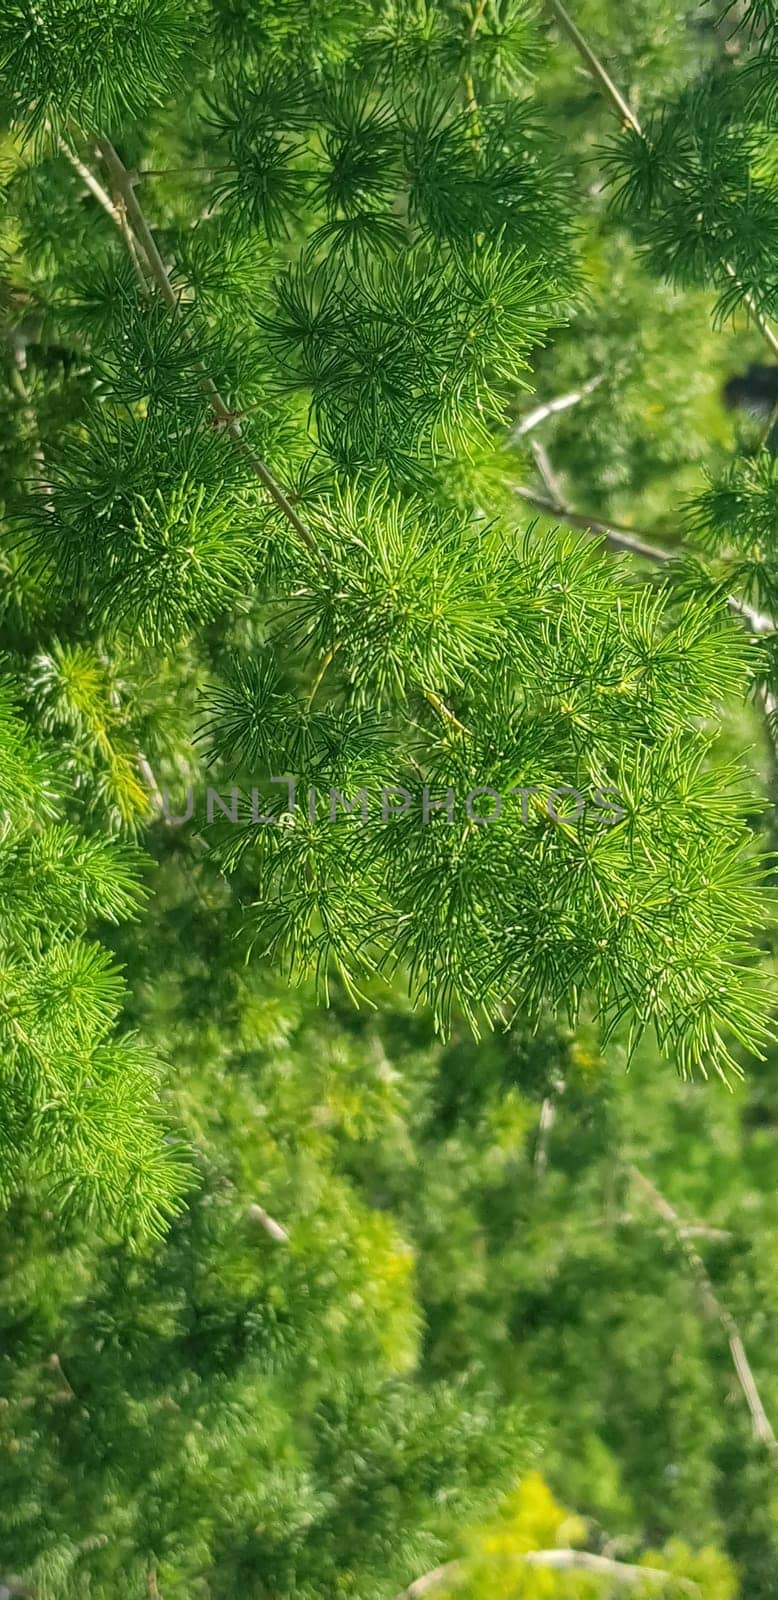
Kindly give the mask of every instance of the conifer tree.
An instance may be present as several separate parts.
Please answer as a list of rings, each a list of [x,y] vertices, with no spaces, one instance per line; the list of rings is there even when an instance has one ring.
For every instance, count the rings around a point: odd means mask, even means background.
[[[728,376],[775,353],[775,5],[575,0],[261,0],[0,0],[0,541],[2,556],[0,935],[4,969],[0,1253],[0,1593],[71,1597],[441,1600],[591,1600],[609,1593],[773,1600],[775,1592],[775,1170],[762,850],[770,759],[761,722],[776,706],[773,418],[732,419],[716,399]],[[728,1073],[764,1049],[768,1067],[729,1094],[663,1074]]]
[[[723,702],[746,692],[754,651],[724,597],[750,619],[769,598],[769,553],[753,554],[753,531],[769,520],[770,466],[758,460],[700,500],[691,521],[716,543],[715,565],[659,592],[580,539],[535,530],[507,492],[513,463],[505,433],[538,350],[573,316],[583,288],[570,156],[531,90],[547,29],[526,4],[289,6],[163,4],[6,5],[0,30],[9,122],[6,241],[10,332],[17,352],[57,350],[55,371],[37,372],[14,416],[29,477],[9,503],[7,546],[14,591],[13,664],[24,669],[35,632],[84,672],[98,658],[118,688],[122,745],[145,773],[191,771],[194,727],[219,779],[243,789],[242,827],[227,830],[223,855],[246,902],[245,943],[327,989],[333,974],[355,993],[399,968],[445,1030],[455,1008],[478,1025],[593,999],[605,1029],[652,1027],[683,1073],[731,1068],[733,1044],[760,1050],[770,999],[748,953],[760,912],[760,877],[739,776],[710,766]],[[614,202],[662,273],[716,290],[722,318],[742,308],[772,340],[772,19],[750,10],[735,64],[663,102],[644,127],[561,4],[549,8],[626,125],[604,160]],[[171,739],[134,701],[134,683],[171,671],[188,714]],[[85,803],[100,805],[117,782],[117,753],[92,751]],[[287,817],[284,791],[266,780],[293,773],[301,801]],[[374,799],[366,824],[337,805],[367,791]],[[56,702],[65,725],[77,723],[73,681]],[[265,825],[247,819],[248,796],[258,783]],[[385,799],[387,789],[421,796],[407,811]],[[745,557],[721,548],[722,517]],[[205,713],[190,708],[205,679]],[[713,163],[725,128],[726,164]]]

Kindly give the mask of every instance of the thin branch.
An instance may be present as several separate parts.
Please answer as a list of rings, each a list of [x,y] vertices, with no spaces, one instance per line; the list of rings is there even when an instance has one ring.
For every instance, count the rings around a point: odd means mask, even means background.
[[[679,1230],[680,1236],[686,1239],[691,1238],[702,1238],[711,1242],[732,1242],[735,1236],[731,1231],[700,1224],[682,1224]]]
[[[564,498],[562,484],[552,464],[547,450],[539,439],[531,439],[529,443],[530,450],[542,481],[550,497],[555,504],[563,504]]]
[[[730,609],[743,617],[752,631],[756,633],[774,633],[776,626],[774,619],[768,615],[761,612],[736,596],[731,595],[726,598]]]
[[[289,1235],[286,1229],[263,1208],[259,1204],[253,1203],[247,1209],[247,1215],[250,1219],[259,1223],[273,1240],[280,1243],[289,1243]]]
[[[548,1158],[548,1142],[556,1117],[556,1105],[553,1097],[547,1095],[542,1102],[538,1126],[537,1138],[533,1161],[533,1169],[536,1180],[540,1181],[545,1174]]]
[[[341,645],[341,641],[336,641],[334,645],[325,653],[314,679],[307,698],[306,706],[310,709],[325,675]]]
[[[607,1557],[573,1549],[559,1549],[546,1551],[530,1552],[523,1557],[524,1563],[531,1567],[558,1570],[577,1570],[586,1571],[619,1582],[630,1584],[649,1582],[672,1584],[690,1594],[700,1594],[699,1586],[691,1580],[683,1579],[664,1569],[617,1561]]]
[[[33,457],[39,487],[46,497],[46,506],[49,511],[54,510],[51,501],[51,488],[46,479],[46,464],[38,422],[38,418],[24,376],[27,367],[25,341],[18,335],[12,339],[14,358],[10,381],[12,389],[21,403],[23,415],[29,431]]]
[[[548,4],[560,27],[581,55],[593,77],[598,81],[605,94],[621,117],[641,137],[642,131],[639,121],[610,77],[602,63],[588,44],[560,0],[548,0]]]
[[[76,152],[61,135],[57,135],[57,144],[60,151],[67,159],[87,189],[102,207],[120,233],[131,260],[137,278],[145,293],[148,289],[148,284],[139,253],[123,205],[115,203],[88,166],[81,159]]]
[[[478,124],[478,114],[479,110],[473,73],[471,69],[466,72],[465,86],[467,109],[473,119],[474,129],[474,143],[477,150],[480,130]],[[469,44],[473,44],[485,10],[487,0],[474,0],[473,12],[470,27],[467,34],[467,40]]]
[[[774,355],[778,358],[778,334],[758,307],[750,294],[746,293],[744,301],[756,325],[768,344]]]
[[[156,776],[143,750],[137,750],[136,759],[139,771],[153,801],[162,816],[164,813],[164,800]]]
[[[565,1079],[560,1075],[556,1075],[552,1084],[552,1092],[545,1097],[541,1105],[536,1143],[533,1160],[533,1170],[536,1181],[540,1181],[545,1174],[548,1158],[548,1143],[556,1118],[559,1098],[565,1091]]]
[[[429,689],[422,690],[425,699],[441,718],[463,735],[468,736],[470,731],[455,715],[436,692]]]
[[[520,418],[506,440],[505,447],[509,447],[550,417],[558,414],[576,405],[593,392],[603,383],[606,374],[599,374],[579,388],[540,404]]]
[[[726,1334],[736,1375],[751,1415],[754,1437],[764,1444],[774,1458],[778,1452],[778,1443],[761,1399],[754,1375],[749,1362],[738,1326],[731,1314],[718,1298],[701,1257],[689,1241],[689,1234],[675,1209],[653,1183],[634,1165],[627,1169],[635,1185],[674,1234],[697,1286],[703,1309],[710,1318],[718,1321]]]
[[[730,1230],[721,1229],[704,1224],[683,1224],[679,1228],[679,1232],[683,1238],[703,1238],[711,1242],[724,1243],[733,1243],[737,1236]],[[576,1227],[588,1231],[606,1228],[633,1226],[643,1221],[631,1211],[621,1211],[616,1214],[610,1214],[592,1218],[584,1223],[575,1223]]]
[[[611,1558],[569,1548],[562,1548],[511,1554],[507,1559],[512,1563],[539,1569],[563,1571],[576,1570],[588,1572],[614,1582],[629,1585],[647,1582],[674,1586],[693,1596],[700,1595],[700,1588],[693,1580],[681,1578],[667,1570],[617,1561]],[[395,1600],[419,1600],[443,1583],[457,1580],[466,1573],[466,1563],[461,1560],[454,1560],[439,1566],[417,1579],[397,1596]]]
[[[175,316],[180,315],[180,304],[153,235],[136,195],[133,178],[108,138],[102,137],[98,141],[98,148],[115,189],[120,195],[130,224],[147,260],[151,275],[164,302]],[[320,556],[315,540],[266,464],[254,451],[243,436],[238,419],[226,404],[213,380],[199,362],[204,390],[212,412],[231,439],[235,442],[253,472],[301,540],[313,555]]]
[[[121,213],[109,194],[90,169],[81,159],[76,152],[61,135],[57,135],[57,144],[60,151],[67,159],[87,189],[103,208],[115,226],[122,232],[122,222]]]
[[[574,512],[567,507],[522,485],[513,485],[514,493],[547,515],[561,518],[572,527],[602,535],[610,547],[643,557],[657,563],[665,563],[674,559],[671,552],[649,542],[649,537],[635,532],[623,525]]]
[[[513,485],[514,492],[545,515],[557,518],[572,527],[603,536],[609,548],[626,552],[658,564],[666,564],[675,559],[675,553],[651,542],[654,536],[648,533],[634,531],[621,524],[576,513],[556,499],[542,495],[523,485]],[[742,617],[754,633],[774,633],[776,626],[774,619],[733,594],[726,599],[730,610]]]
[[[397,1596],[395,1600],[419,1600],[433,1589],[450,1578],[456,1579],[462,1571],[464,1564],[461,1560],[452,1560],[433,1569],[415,1580]]]
[[[76,1400],[78,1397],[63,1367],[60,1357],[57,1352],[53,1352],[48,1359],[48,1366],[59,1378],[63,1386],[59,1397],[68,1400]]]
[[[770,347],[774,355],[778,356],[778,335],[759,308],[750,292],[746,291],[744,295],[744,302],[754,322]],[[728,276],[738,283],[738,286],[742,288],[734,267],[727,262],[725,268]]]

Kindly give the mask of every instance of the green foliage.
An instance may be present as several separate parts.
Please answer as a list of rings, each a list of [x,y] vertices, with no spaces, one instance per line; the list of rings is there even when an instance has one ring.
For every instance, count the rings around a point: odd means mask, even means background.
[[[202,1183],[166,1238],[132,1257],[78,1227],[40,1218],[33,1197],[18,1202],[3,1226],[3,1386],[0,1521],[6,1566],[65,1600],[88,1583],[94,1595],[128,1595],[152,1581],[214,1599],[252,1585],[278,1594],[389,1600],[437,1564],[463,1559],[467,1594],[596,1598],[604,1581],[585,1572],[516,1572],[519,1553],[573,1546],[601,1550],[700,1582],[705,1594],[730,1600],[733,1560],[756,1600],[770,1596],[777,1543],[767,1460],[753,1438],[722,1330],[703,1318],[681,1254],[632,1191],[626,1169],[633,1160],[652,1173],[685,1216],[724,1231],[722,1240],[697,1240],[720,1295],[736,1310],[769,1409],[775,1408],[774,1291],[768,1269],[775,1222],[770,1084],[724,1089],[668,1084],[649,1053],[625,1076],[618,1050],[607,1066],[588,1035],[516,1028],[477,1046],[463,1029],[442,1048],[427,1017],[402,1006],[377,1017],[353,1012],[341,993],[327,1014],[305,993],[274,984],[260,966],[236,967],[228,936],[239,920],[212,862],[180,842],[160,871],[159,899],[140,940],[122,936],[135,961],[134,1024],[176,1050],[176,1111],[197,1146]],[[542,1173],[537,1157],[541,1105],[550,1095],[555,1107]],[[530,1469],[539,1465],[578,1517],[565,1513]],[[221,906],[227,938],[214,944],[213,917]]]
[[[543,61],[542,28],[532,7],[485,6],[347,7],[331,18],[309,7],[203,13],[204,34],[192,56],[178,11],[111,8],[97,49],[88,17],[64,38],[64,12],[44,8],[29,39],[12,12],[5,24],[25,111],[22,133],[48,117],[44,51],[55,46],[66,58],[60,141],[45,158],[29,150],[8,181],[21,249],[65,360],[80,363],[80,389],[36,371],[19,399],[23,469],[10,493],[6,549],[20,589],[14,651],[44,729],[62,729],[85,816],[136,827],[145,810],[137,773],[193,774],[193,702],[207,677],[205,754],[214,775],[266,793],[270,776],[293,772],[302,804],[278,826],[282,796],[273,790],[272,823],[221,829],[253,959],[272,953],[290,975],[340,976],[354,995],[399,969],[444,1030],[459,1009],[476,1026],[550,1005],[572,1017],[593,1003],[607,1035],[626,1022],[634,1044],[649,1025],[684,1074],[738,1068],[733,1045],[758,1052],[766,1036],[770,989],[748,955],[751,927],[760,916],[760,864],[746,820],[751,803],[736,765],[717,766],[715,731],[728,704],[747,690],[752,654],[721,604],[722,549],[699,581],[654,593],[578,542],[525,529],[508,497],[513,461],[503,430],[546,340],[579,349],[562,325],[572,317],[603,356],[601,407],[608,417],[629,369],[609,361],[625,320],[598,301],[578,309],[571,173],[530,86]],[[619,204],[661,272],[761,307],[769,306],[773,192],[747,78],[759,49],[750,41],[740,62],[687,87],[605,158]],[[179,138],[186,171],[206,171],[209,202],[162,199],[158,254],[134,195],[154,209],[155,171],[136,183],[104,138],[132,110],[132,161]],[[138,680],[164,673],[176,650],[183,653],[168,682],[186,715],[170,731],[133,701]],[[422,792],[428,813],[363,818],[332,801],[388,788]],[[78,200],[70,144],[77,123],[99,138],[105,171]],[[492,820],[471,813],[469,794],[509,796]],[[621,459],[623,481],[639,482],[635,420]],[[45,610],[45,644],[26,632],[26,594]],[[53,198],[63,192],[73,210],[73,230],[52,223]],[[593,807],[553,809],[555,795],[595,795]],[[190,77],[182,114],[169,50]],[[603,819],[598,794],[619,791],[619,814]],[[727,579],[750,592],[754,574],[730,563]],[[644,479],[665,469],[662,452],[643,456]],[[159,100],[152,59],[173,101],[138,115]],[[455,793],[455,821],[431,799]],[[501,514],[493,519],[483,491],[495,486]]]
[[[0,947],[3,971],[2,1193],[0,1588],[46,1596],[397,1600],[404,1592],[593,1600],[630,1576],[631,1591],[682,1594],[773,1600],[778,1556],[770,1465],[731,1362],[729,1312],[744,1335],[768,1416],[776,1416],[771,996],[764,862],[768,724],[776,703],[775,477],[770,420],[725,416],[722,381],[758,358],[776,305],[776,35],[772,4],[715,9],[581,0],[574,17],[632,109],[620,132],[603,72],[527,0],[236,0],[9,4],[1,8],[0,549],[5,690],[0,711]],[[644,516],[654,527],[621,562],[588,537],[589,516],[624,550]],[[677,1228],[647,1202],[643,1172],[679,1211]]]
[[[187,1189],[187,1168],[165,1137],[159,1090],[160,1067],[155,1055],[130,1036],[113,1033],[125,987],[112,955],[86,934],[95,921],[115,923],[136,914],[142,895],[134,853],[121,845],[81,833],[62,820],[54,760],[31,737],[5,685],[0,702],[0,742],[4,822],[0,854],[0,916],[3,986],[0,1016],[5,1062],[2,1095],[2,1196],[5,1203],[31,1175],[44,1182],[62,1210],[100,1218],[124,1231],[161,1231]]]
[[[29,131],[40,131],[47,120],[63,127],[70,118],[86,128],[112,127],[124,117],[138,115],[154,102],[159,103],[180,74],[181,60],[192,38],[192,10],[175,0],[63,0],[7,0],[0,16],[0,64],[6,77],[13,110]]]

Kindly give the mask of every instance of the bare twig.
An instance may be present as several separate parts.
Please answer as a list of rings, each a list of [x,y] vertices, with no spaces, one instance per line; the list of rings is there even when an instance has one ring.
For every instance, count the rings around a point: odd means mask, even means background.
[[[643,1583],[671,1584],[694,1597],[700,1594],[699,1586],[691,1580],[681,1578],[666,1570],[617,1561],[611,1558],[569,1548],[561,1548],[512,1554],[508,1559],[513,1563],[533,1568],[562,1571],[578,1570],[585,1571],[617,1583],[628,1585]],[[444,1582],[455,1581],[466,1572],[466,1562],[454,1559],[421,1576],[397,1596],[395,1600],[419,1600]]]
[[[466,72],[465,87],[467,109],[473,119],[474,131],[474,142],[477,149],[479,135],[478,118],[479,110],[472,68]],[[471,22],[467,35],[467,41],[471,46],[475,39],[486,7],[486,0],[474,0],[473,10]]]
[[[564,1093],[565,1082],[560,1074],[553,1081],[551,1093],[545,1096],[541,1105],[536,1143],[533,1160],[533,1169],[536,1181],[540,1181],[545,1174],[548,1158],[548,1143],[555,1122],[559,1097]]]
[[[684,1238],[701,1238],[711,1242],[724,1243],[730,1243],[734,1241],[736,1235],[730,1230],[721,1229],[704,1224],[692,1224],[680,1223],[678,1231],[680,1236]],[[596,1227],[629,1226],[640,1220],[631,1212],[622,1212],[615,1216],[607,1216],[593,1220],[590,1226]]]
[[[122,220],[119,208],[88,166],[83,162],[76,152],[61,135],[57,135],[57,144],[60,151],[66,158],[91,194],[103,208],[115,226],[122,232]]]
[[[699,1586],[691,1580],[683,1579],[663,1569],[617,1561],[608,1557],[573,1549],[561,1549],[527,1553],[523,1558],[524,1563],[531,1567],[558,1570],[582,1570],[618,1582],[629,1584],[655,1582],[663,1585],[672,1584],[690,1594],[699,1594]]]
[[[464,735],[469,735],[469,729],[465,727],[435,691],[426,688],[423,692],[424,698],[441,718],[460,733]]]
[[[538,1126],[538,1132],[533,1161],[533,1168],[536,1180],[541,1180],[546,1171],[548,1156],[548,1140],[556,1118],[556,1106],[554,1098],[547,1096],[542,1102]]]
[[[650,542],[648,537],[634,531],[616,522],[606,521],[573,511],[556,500],[542,495],[523,485],[513,485],[514,492],[546,515],[558,517],[574,528],[602,535],[610,547],[643,557],[657,563],[665,563],[674,559],[671,552]]]
[[[160,813],[164,815],[164,800],[155,774],[146,756],[142,750],[138,750],[136,754],[136,760],[142,778],[149,792],[151,798]]]
[[[579,388],[540,404],[520,418],[506,440],[506,448],[510,446],[549,418],[573,407],[598,388],[604,380],[605,374],[599,374]]]
[[[718,1321],[726,1334],[737,1378],[751,1415],[754,1437],[764,1444],[774,1458],[778,1452],[778,1443],[761,1399],[737,1324],[731,1314],[718,1298],[701,1257],[689,1241],[689,1234],[676,1210],[652,1182],[633,1164],[628,1170],[633,1182],[675,1236],[697,1286],[703,1310],[710,1318]]]
[[[64,1369],[58,1352],[53,1352],[48,1359],[48,1366],[58,1377],[62,1385],[58,1398],[70,1401],[79,1398]]]
[[[136,243],[127,219],[126,211],[123,205],[114,201],[90,169],[62,136],[57,135],[57,146],[76,172],[87,189],[102,207],[120,233],[129,254],[137,279],[144,292],[148,290],[148,284]]]
[[[289,1235],[285,1228],[262,1207],[258,1204],[254,1203],[247,1208],[247,1214],[250,1219],[259,1223],[273,1240],[280,1243],[289,1243]]]
[[[459,1576],[463,1568],[463,1562],[459,1560],[453,1560],[437,1567],[424,1574],[415,1580],[397,1596],[395,1600],[418,1600],[442,1583]]]
[[[744,302],[754,322],[767,342],[773,354],[778,356],[778,335],[759,308],[750,292],[744,291]],[[725,269],[729,277],[738,283],[738,286],[742,288],[734,267],[729,263],[725,263]]]
[[[539,439],[530,439],[530,450],[542,481],[549,495],[555,504],[562,504],[564,499],[561,481],[554,469],[547,450]]]
[[[721,1229],[702,1224],[682,1224],[679,1229],[679,1233],[682,1238],[702,1238],[711,1242],[732,1242],[734,1238],[732,1231]]]
[[[721,1229],[704,1224],[689,1224],[681,1223],[679,1233],[685,1238],[703,1238],[711,1242],[724,1243],[732,1243],[737,1236],[730,1230]],[[634,1225],[642,1221],[632,1211],[620,1211],[615,1214],[608,1214],[593,1218],[584,1223],[576,1223],[575,1227],[587,1230],[593,1230]]]
[[[340,641],[336,641],[334,645],[325,653],[314,679],[307,698],[307,705],[310,709],[327,671],[340,647]]]
[[[14,353],[14,363],[11,374],[11,387],[21,403],[23,415],[29,430],[39,488],[45,494],[47,510],[52,510],[50,485],[46,482],[46,463],[38,423],[37,415],[24,376],[27,366],[25,341],[18,335],[12,340]]]

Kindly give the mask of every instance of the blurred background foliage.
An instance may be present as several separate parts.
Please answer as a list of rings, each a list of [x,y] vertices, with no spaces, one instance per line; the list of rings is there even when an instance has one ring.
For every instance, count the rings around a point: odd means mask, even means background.
[[[775,1246],[778,1238],[778,1110],[774,1057],[738,1085],[673,1083],[646,1046],[627,1074],[618,1046],[601,1055],[594,1028],[511,1030],[480,1044],[461,1031],[442,1047],[429,1020],[402,1002],[358,1012],[336,994],[331,1012],[234,957],[235,911],[212,862],[170,830],[156,875],[153,916],[118,946],[133,973],[130,1020],[177,1063],[168,1096],[199,1160],[188,1208],[164,1240],[128,1253],[20,1197],[2,1222],[0,1525],[9,1568],[43,1595],[136,1595],[155,1583],[161,1594],[390,1597],[436,1566],[456,1562],[440,1592],[519,1600],[611,1594],[609,1581],[588,1572],[523,1569],[521,1552],[577,1546],[673,1573],[713,1600],[772,1596],[778,1551],[773,1457],[753,1431],[722,1326],[707,1312],[678,1240],[646,1202],[633,1171],[644,1173],[678,1211],[719,1297],[738,1321],[768,1414],[777,1413]]]

